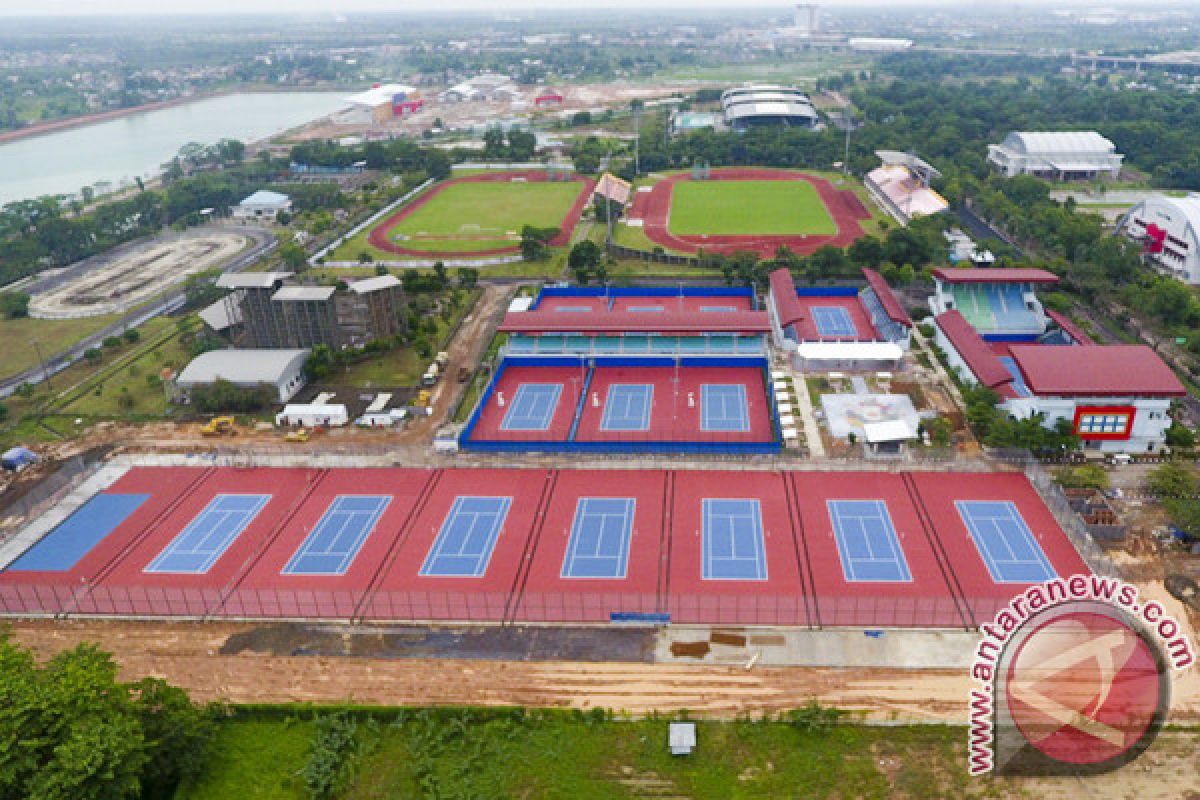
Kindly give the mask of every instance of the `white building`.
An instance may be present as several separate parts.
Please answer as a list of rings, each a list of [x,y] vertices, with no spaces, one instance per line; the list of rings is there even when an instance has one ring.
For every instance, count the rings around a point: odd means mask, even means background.
[[[1144,247],[1143,253],[1146,260],[1163,271],[1187,283],[1200,284],[1200,194],[1193,193],[1185,197],[1158,196],[1147,198],[1133,207],[1120,223],[1120,230],[1129,236],[1142,242]]]
[[[245,389],[253,389],[265,384],[275,387],[279,403],[287,403],[306,383],[303,368],[310,351],[306,349],[227,349],[207,352],[193,359],[174,381],[179,392],[176,397],[177,402],[189,402],[191,388],[199,386],[207,386],[223,380]]]
[[[395,83],[374,86],[366,91],[351,96],[346,99],[346,107],[334,115],[334,121],[339,124],[352,125],[367,125],[385,122],[407,111],[414,111],[420,108],[423,103],[420,99],[418,90],[414,87]]]
[[[1001,144],[988,145],[988,162],[1009,177],[1021,174],[1028,174],[1052,180],[1084,180],[1102,177],[1114,179],[1118,177],[1124,155],[1117,153],[1114,143],[1094,131],[1073,132],[1011,132]]]
[[[1000,407],[1019,420],[1042,414],[1045,427],[1052,428],[1065,418],[1088,450],[1135,453],[1160,451],[1164,446],[1166,430],[1171,426],[1170,407],[1172,399],[1186,395],[1186,389],[1153,350],[1142,345],[1078,346],[1025,343],[1008,345],[1003,356],[977,333],[958,311],[948,311],[935,318],[936,342],[965,383],[990,387],[1000,397]]]
[[[752,85],[729,89],[722,94],[721,103],[725,124],[735,131],[743,131],[751,127],[762,126],[799,127],[813,129],[819,127],[819,115],[806,93],[795,87],[772,85]]]
[[[236,219],[263,221],[274,221],[280,213],[292,211],[292,202],[288,196],[280,193],[260,189],[244,199],[232,209],[232,216]]]

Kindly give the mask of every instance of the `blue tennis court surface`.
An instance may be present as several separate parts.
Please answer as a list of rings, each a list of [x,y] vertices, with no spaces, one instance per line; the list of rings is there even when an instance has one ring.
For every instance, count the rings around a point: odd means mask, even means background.
[[[707,431],[742,432],[750,430],[750,423],[745,386],[740,384],[701,384],[701,429]]]
[[[554,309],[555,312],[570,312],[574,313],[585,312],[591,312],[592,308],[589,306],[559,306]]]
[[[857,330],[847,310],[841,306],[812,306],[810,309],[819,335],[824,336],[852,337],[857,335]]]
[[[649,429],[654,388],[652,384],[614,384],[609,387],[605,404],[605,409],[600,428],[605,431],[644,431]]]
[[[555,412],[562,389],[562,384],[541,384],[529,383],[520,385],[517,389],[499,429],[510,431],[544,431],[549,428]]]
[[[883,500],[828,500],[827,505],[834,531],[845,578],[850,582],[907,582],[912,580],[901,546],[886,505]]]
[[[143,571],[151,573],[201,574],[207,572],[250,523],[271,498],[270,495],[218,494],[188,525]]]
[[[1057,574],[1014,504],[1007,501],[956,501],[955,505],[995,583],[1034,583],[1054,578]]]
[[[578,503],[561,575],[565,578],[625,578],[636,502],[634,498],[580,498]]]
[[[704,305],[700,307],[700,312],[736,312],[740,309],[734,306]]]
[[[315,575],[341,575],[345,573],[391,500],[391,496],[373,496],[339,495],[333,502],[283,569],[282,574]]]
[[[703,502],[703,580],[767,580],[764,536],[759,501],[746,499],[717,499],[705,498]]]
[[[454,502],[420,571],[422,576],[449,577],[479,577],[485,573],[493,550],[511,503],[511,497],[485,497],[459,496]]]
[[[626,309],[630,312],[644,313],[653,312],[664,312],[664,306],[660,305],[641,305],[639,306],[630,306]]]
[[[82,505],[65,520],[7,567],[11,571],[66,571],[72,569],[81,559],[131,515],[149,498],[149,494],[98,494]]]

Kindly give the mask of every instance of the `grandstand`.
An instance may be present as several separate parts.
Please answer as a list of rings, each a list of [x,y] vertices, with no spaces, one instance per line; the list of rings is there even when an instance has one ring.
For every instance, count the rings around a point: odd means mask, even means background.
[[[935,315],[956,309],[976,331],[984,335],[1038,338],[1050,328],[1050,321],[1035,293],[1035,287],[1056,285],[1060,280],[1057,276],[1044,270],[991,268],[987,269],[934,269],[935,290],[930,300],[931,309]]]
[[[883,164],[866,175],[864,184],[877,202],[894,218],[902,224],[907,224],[916,217],[927,216],[943,212],[949,207],[944,198],[928,186],[931,180],[941,174],[936,169],[915,155],[894,151],[876,151]]]
[[[683,288],[547,287],[529,304],[514,303],[499,329],[509,337],[499,355],[500,363],[460,438],[460,446],[467,450],[579,452],[687,452],[766,453],[778,451],[780,438],[767,364],[768,314],[758,309],[751,289]]]

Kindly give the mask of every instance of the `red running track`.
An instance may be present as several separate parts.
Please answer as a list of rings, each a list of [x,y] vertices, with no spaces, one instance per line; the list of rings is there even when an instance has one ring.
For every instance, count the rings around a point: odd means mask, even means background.
[[[510,182],[516,179],[523,179],[528,182],[548,182],[547,172],[540,170],[530,170],[480,174],[456,178],[439,183],[408,204],[397,210],[373,227],[368,236],[368,242],[375,248],[398,255],[425,257],[467,258],[514,254],[521,251],[518,245],[465,252],[407,247],[388,239],[387,234],[396,224],[403,220],[451,186],[463,183]],[[584,185],[561,223],[558,234],[548,243],[552,246],[561,247],[569,245],[571,235],[579,221],[595,186],[595,180],[575,175],[572,180],[580,182]]]
[[[798,255],[809,255],[824,246],[846,247],[864,234],[860,221],[870,219],[870,214],[852,190],[835,188],[828,180],[790,170],[762,168],[722,168],[711,170],[711,180],[803,180],[813,185],[838,229],[834,235],[716,236],[676,235],[669,231],[669,216],[674,184],[693,179],[687,172],[671,176],[655,184],[650,192],[637,192],[629,217],[643,219],[643,230],[650,240],[666,248],[692,254],[702,249],[710,253],[732,254],[737,251],[752,251],[764,258],[772,258],[780,246],[786,246]]]
[[[57,572],[0,571],[0,611],[12,614],[51,613],[153,616],[479,621],[604,622],[613,611],[668,612],[676,622],[817,626],[962,628],[984,622],[1026,585],[994,583],[953,504],[957,500],[1009,500],[1016,505],[1059,577],[1088,570],[1027,478],[1015,473],[843,472],[473,469],[222,469],[133,468],[107,491],[151,496],[72,568]],[[843,572],[826,502],[831,499],[877,499],[885,501],[913,579],[909,582],[850,582]],[[150,574],[143,569],[220,493],[263,493],[273,498],[204,574]],[[343,494],[380,494],[392,500],[342,575],[285,575],[281,572],[333,500]],[[499,496],[512,498],[491,555],[478,578],[420,575],[421,569],[450,508],[459,496]],[[635,505],[625,578],[563,578],[564,559],[580,498],[633,498]],[[702,505],[709,498],[758,500],[763,524],[764,580],[703,578]]]

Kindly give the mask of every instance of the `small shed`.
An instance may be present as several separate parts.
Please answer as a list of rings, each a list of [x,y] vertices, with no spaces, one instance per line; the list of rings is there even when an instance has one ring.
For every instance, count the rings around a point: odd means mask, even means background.
[[[874,455],[900,455],[903,451],[904,443],[916,438],[916,434],[907,421],[899,419],[877,422],[863,424],[866,440],[870,453]]]
[[[276,425],[281,426],[326,427],[336,427],[345,426],[349,421],[347,406],[340,404],[317,405],[313,404],[290,404],[285,406],[282,412],[276,415]]]
[[[696,738],[695,723],[689,722],[671,722],[669,726],[669,747],[672,755],[690,755],[696,746]]]

